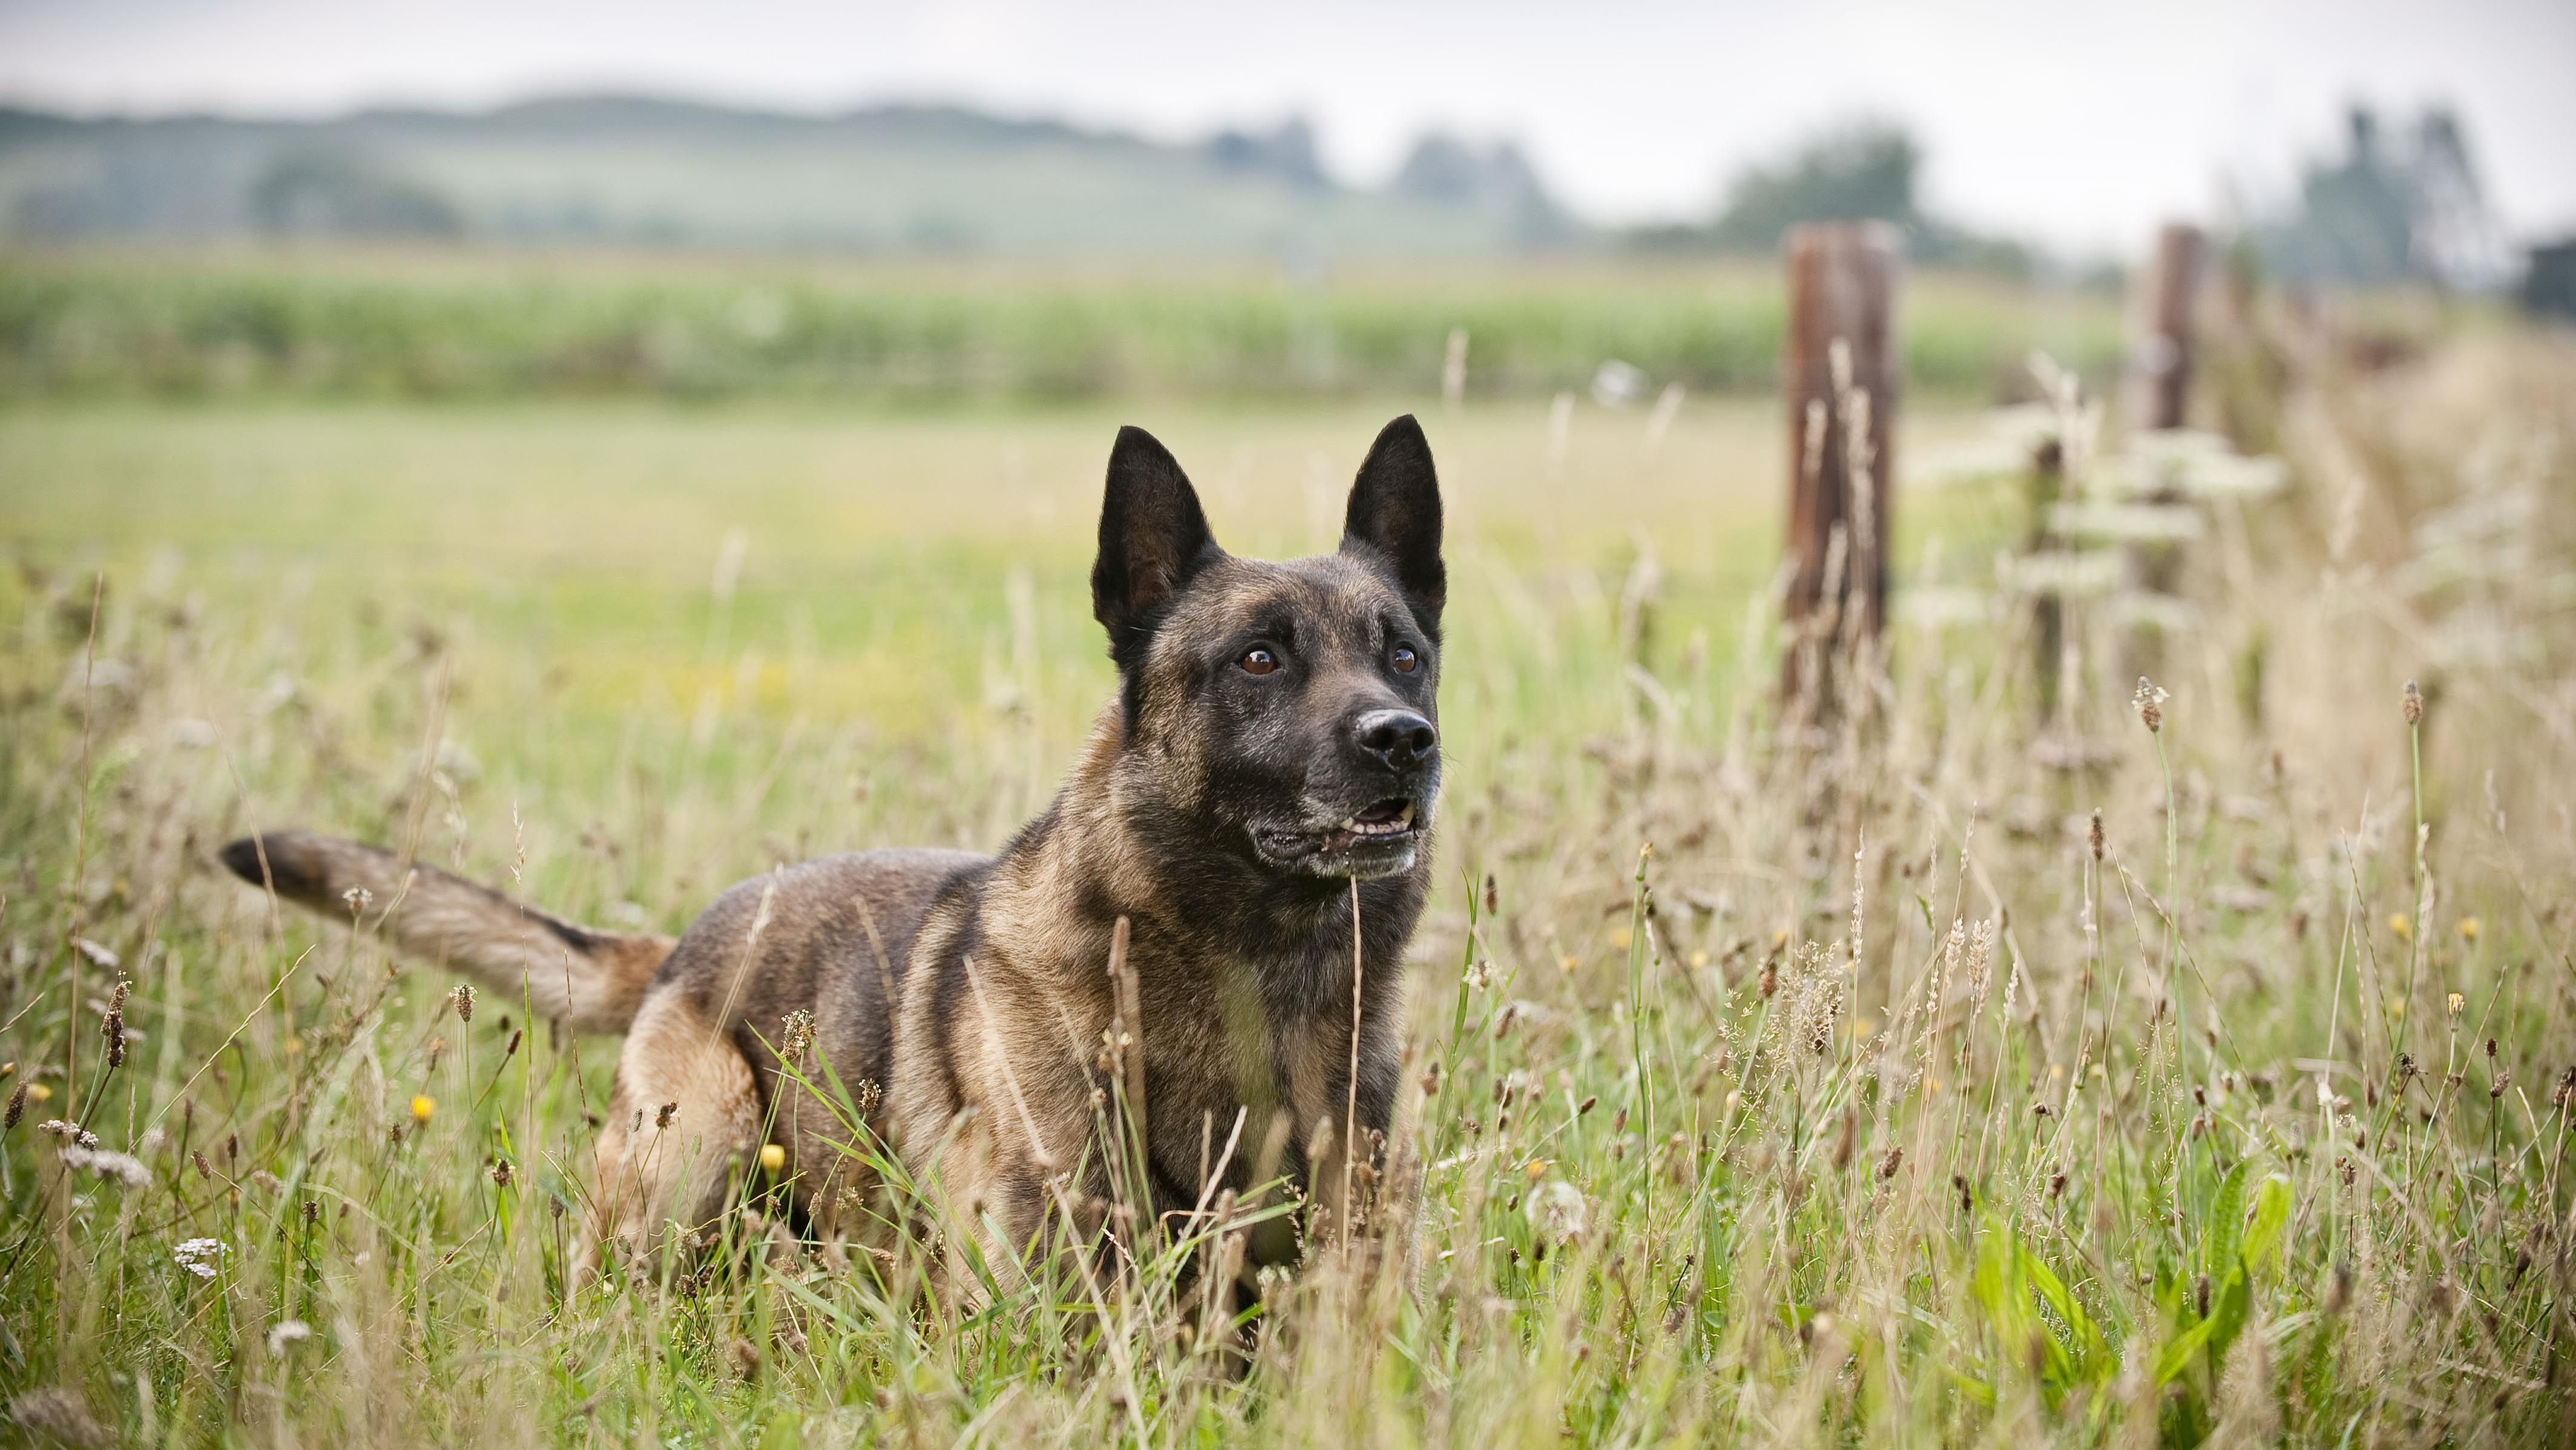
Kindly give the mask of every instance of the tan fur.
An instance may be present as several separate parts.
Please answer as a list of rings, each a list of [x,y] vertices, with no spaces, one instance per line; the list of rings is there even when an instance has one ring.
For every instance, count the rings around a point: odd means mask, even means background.
[[[679,992],[652,996],[634,1020],[621,1051],[609,1118],[597,1148],[594,1196],[576,1263],[577,1275],[595,1274],[611,1246],[631,1259],[652,1249],[651,1235],[669,1225],[686,1234],[710,1222],[722,1209],[734,1172],[761,1141],[760,1108],[750,1066],[714,1021]]]
[[[427,965],[460,971],[512,1004],[524,1000],[536,1014],[577,1032],[618,1033],[634,1018],[655,970],[671,952],[675,939],[660,935],[607,933],[576,927],[443,871],[362,844],[298,831],[249,836],[226,847],[225,861],[236,873],[320,914],[387,937],[398,951]]]

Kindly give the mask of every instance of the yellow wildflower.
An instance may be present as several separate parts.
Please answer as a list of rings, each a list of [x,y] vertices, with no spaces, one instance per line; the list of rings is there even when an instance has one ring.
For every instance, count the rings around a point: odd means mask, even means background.
[[[436,1109],[435,1100],[427,1095],[416,1095],[411,1101],[411,1113],[415,1121],[425,1123],[431,1118]]]

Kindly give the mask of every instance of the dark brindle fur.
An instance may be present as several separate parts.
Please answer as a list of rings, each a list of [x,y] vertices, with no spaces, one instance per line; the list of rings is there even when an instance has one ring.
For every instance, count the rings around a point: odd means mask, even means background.
[[[586,1265],[610,1242],[631,1251],[720,1212],[734,1172],[771,1130],[813,1225],[833,1234],[847,1204],[872,1202],[834,1112],[780,1072],[782,1019],[810,1010],[817,1054],[869,1106],[869,1126],[995,1256],[1028,1251],[1057,1210],[1091,1213],[1108,1188],[1094,1091],[1117,993],[1106,970],[1116,921],[1131,922],[1154,1210],[1176,1213],[1273,1167],[1328,1206],[1337,1200],[1349,1140],[1382,1143],[1395,1096],[1402,1023],[1402,958],[1424,900],[1439,769],[1435,720],[1444,578],[1439,495],[1426,439],[1409,416],[1384,429],[1354,482],[1340,553],[1278,564],[1232,557],[1216,546],[1191,485],[1163,446],[1138,429],[1121,431],[1109,467],[1092,592],[1120,683],[1054,803],[996,855],[893,849],[823,858],[730,888],[678,939],[593,932],[368,846],[292,831],[245,838],[221,853],[236,875],[332,917],[362,890],[365,921],[409,954],[460,970],[576,1029],[625,1033],[613,1109],[601,1138]],[[1241,1114],[1247,1126],[1221,1172],[1202,1178]],[[1354,904],[1360,971],[1354,1044]]]

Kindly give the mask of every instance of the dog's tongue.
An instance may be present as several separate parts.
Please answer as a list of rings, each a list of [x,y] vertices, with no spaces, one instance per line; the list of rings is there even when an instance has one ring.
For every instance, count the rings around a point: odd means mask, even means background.
[[[1400,819],[1407,803],[1399,799],[1388,799],[1375,804],[1357,814],[1352,818],[1356,824],[1371,825],[1380,825],[1393,823]]]

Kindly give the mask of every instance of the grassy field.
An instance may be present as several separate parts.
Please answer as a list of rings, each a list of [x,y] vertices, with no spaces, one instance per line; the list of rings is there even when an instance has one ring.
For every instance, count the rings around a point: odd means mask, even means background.
[[[2119,625],[2130,599],[2078,600],[2065,708],[2039,714],[2024,602],[1991,586],[2027,526],[2013,479],[1906,488],[1898,512],[1902,621],[1831,720],[1782,719],[1772,700],[1781,429],[1768,404],[1693,401],[1651,447],[1642,414],[1579,406],[1559,445],[1545,398],[1477,400],[1456,418],[1421,400],[830,411],[811,405],[18,402],[0,414],[0,530],[20,567],[0,584],[0,1049],[17,1102],[0,1162],[0,1395],[25,1433],[156,1443],[2033,1443],[2554,1444],[2572,1434],[2567,1080],[2575,1065],[2576,361],[2564,346],[2490,337],[2373,378],[2317,367],[2287,389],[2288,493],[2215,511],[2182,576],[2188,616],[2149,648]],[[1063,1279],[952,1312],[907,1293],[913,1266],[744,1250],[774,1207],[756,1176],[716,1249],[592,1291],[566,1287],[567,1243],[614,1045],[552,1037],[489,995],[464,1022],[434,974],[390,974],[378,945],[287,918],[207,866],[209,847],[247,825],[295,822],[393,842],[586,920],[678,927],[721,885],[802,855],[895,841],[989,846],[1045,799],[1110,679],[1082,587],[1101,464],[1115,422],[1152,425],[1195,473],[1221,540],[1250,553],[1317,548],[1374,426],[1404,407],[1425,412],[1453,516],[1442,887],[1414,953],[1412,1063],[1380,1273],[1323,1254],[1237,1340],[1210,1332],[1164,1259],[1102,1292]],[[1916,406],[1899,447],[1913,461],[1979,434],[1974,414]],[[133,1160],[85,1160],[39,1124],[60,1118]],[[2151,732],[2131,697],[2139,667],[2168,691]]]
[[[1453,330],[1468,334],[1468,392],[1492,397],[1588,388],[1601,362],[1614,358],[1697,392],[1760,393],[1774,385],[1784,305],[1777,266],[1764,260],[1640,260],[1342,266],[1309,276],[1254,266],[805,261],[491,252],[383,253],[219,250],[201,257],[96,252],[0,254],[0,391],[42,394],[517,399],[536,394],[704,399],[779,395],[920,402],[1003,399],[1059,401],[1136,395],[1227,399],[1338,398],[1437,389]],[[1986,277],[1925,271],[1908,278],[1904,341],[1909,387],[1979,403],[2020,382],[2026,354],[2039,347],[2099,378],[2117,366],[2121,345],[2118,301],[2100,292],[2022,286]]]

